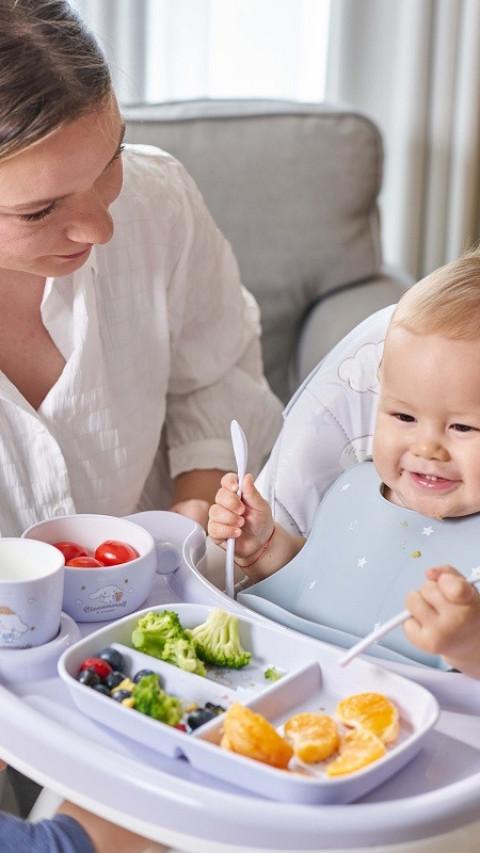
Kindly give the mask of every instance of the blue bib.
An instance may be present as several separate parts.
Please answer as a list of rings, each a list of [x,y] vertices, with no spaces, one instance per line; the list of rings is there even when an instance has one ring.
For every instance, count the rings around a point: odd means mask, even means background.
[[[480,514],[437,521],[389,502],[382,496],[382,485],[372,462],[364,462],[345,471],[328,491],[319,507],[307,542],[295,558],[271,577],[248,588],[237,596],[241,603],[285,625],[331,643],[347,648],[405,608],[405,598],[409,591],[419,588],[424,581],[426,568],[449,563],[468,577],[480,565]],[[440,657],[425,653],[409,642],[401,626],[388,634],[368,650],[369,654],[405,663],[406,659],[440,669],[449,668]]]

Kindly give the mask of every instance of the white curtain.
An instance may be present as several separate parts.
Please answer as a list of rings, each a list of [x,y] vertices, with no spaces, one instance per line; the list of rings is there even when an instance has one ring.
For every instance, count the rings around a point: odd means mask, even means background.
[[[385,173],[382,203],[385,260],[402,265],[417,279],[458,255],[480,239],[479,220],[480,94],[480,0],[332,0],[326,90],[326,99],[347,102],[371,115],[383,131],[385,150]]]
[[[329,0],[70,0],[97,35],[105,50],[113,72],[115,88],[121,102],[125,104],[209,97],[266,97],[320,101],[324,93]]]

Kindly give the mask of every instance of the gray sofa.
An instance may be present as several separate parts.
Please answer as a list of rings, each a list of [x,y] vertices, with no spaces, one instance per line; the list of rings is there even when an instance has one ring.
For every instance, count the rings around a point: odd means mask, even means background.
[[[239,262],[243,282],[259,301],[262,317],[262,340],[266,375],[275,391],[285,403],[304,377],[344,334],[370,313],[397,301],[403,290],[412,283],[405,275],[383,268],[380,224],[377,202],[382,180],[383,149],[379,131],[369,118],[347,108],[322,104],[306,104],[266,100],[202,100],[124,108],[128,141],[158,145],[179,158],[194,177],[216,221],[232,245]]]

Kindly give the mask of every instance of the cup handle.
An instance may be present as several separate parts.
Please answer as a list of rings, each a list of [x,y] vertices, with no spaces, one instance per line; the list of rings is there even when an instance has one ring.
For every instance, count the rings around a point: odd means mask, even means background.
[[[179,568],[182,557],[181,552],[178,547],[167,541],[155,540],[157,563],[156,573],[162,575],[172,574]]]

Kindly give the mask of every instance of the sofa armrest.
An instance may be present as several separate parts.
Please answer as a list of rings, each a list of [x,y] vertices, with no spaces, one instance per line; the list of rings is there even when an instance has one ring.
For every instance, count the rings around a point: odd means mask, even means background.
[[[378,310],[398,301],[404,291],[413,284],[413,280],[404,272],[391,267],[383,267],[378,275],[337,289],[318,300],[305,316],[299,333],[297,346],[289,366],[289,389],[293,393],[307,376],[333,347],[361,321]]]

